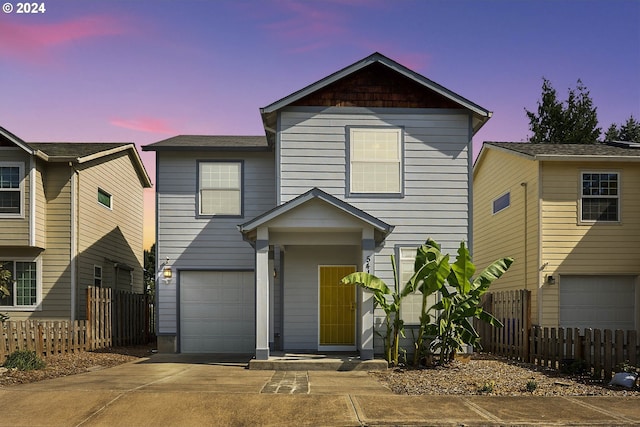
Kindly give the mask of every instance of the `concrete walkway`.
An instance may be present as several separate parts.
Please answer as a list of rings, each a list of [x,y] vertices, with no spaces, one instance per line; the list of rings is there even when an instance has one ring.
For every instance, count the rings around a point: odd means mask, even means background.
[[[458,426],[495,425],[578,425],[583,426],[640,425],[640,398],[598,397],[545,398],[541,397],[433,396],[399,396],[392,393],[365,372],[247,370],[245,361],[214,359],[209,356],[155,355],[148,359],[83,374],[1,389],[2,412],[0,416],[0,426],[283,426],[444,425]]]

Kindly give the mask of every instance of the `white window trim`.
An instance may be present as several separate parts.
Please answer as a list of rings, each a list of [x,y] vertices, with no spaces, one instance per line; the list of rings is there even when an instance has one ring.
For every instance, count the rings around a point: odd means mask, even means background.
[[[12,292],[13,302],[14,305],[10,306],[0,306],[0,311],[13,312],[23,312],[21,311],[29,312],[42,311],[42,260],[41,255],[35,258],[23,257],[16,257],[9,259],[4,259],[5,261],[20,262],[36,262],[36,304],[32,305],[15,305],[16,292]]]
[[[492,210],[492,215],[495,215],[507,209],[511,206],[510,190],[503,193],[497,197],[492,200],[491,208]],[[495,210],[495,202],[507,195],[509,196],[509,200],[508,205],[498,210]]]
[[[103,287],[104,281],[104,273],[103,275],[104,270],[102,265],[98,265],[94,264],[93,267],[93,286],[96,286]],[[100,276],[96,276],[96,269],[100,269]],[[96,285],[96,279],[100,279],[100,285]]]
[[[197,209],[197,215],[201,217],[224,217],[228,218],[237,217],[244,217],[244,163],[242,160],[228,159],[222,159],[220,160],[199,160],[197,163],[197,200],[198,204]],[[201,170],[203,164],[239,164],[239,170],[239,193],[240,201],[239,212],[231,214],[229,213],[220,214],[210,213],[204,213],[202,207],[202,181]]]
[[[0,218],[24,218],[25,216],[25,174],[24,176],[25,164],[22,162],[6,162],[2,161],[4,162],[0,162],[0,167],[19,167],[19,174],[21,178],[19,183],[20,199],[20,213],[0,213]]]
[[[417,249],[420,245],[419,244],[414,246],[401,246],[397,247],[397,266],[398,270],[399,286],[403,287],[406,283],[402,278],[405,272],[402,267],[404,261],[410,260],[411,264],[410,269],[413,275],[415,259],[417,253]],[[407,311],[402,311],[401,315],[407,326],[419,326],[421,320],[405,319],[403,315]],[[422,306],[422,294],[417,288],[410,296],[419,296],[420,302],[420,311]],[[403,252],[408,252],[406,251],[411,251],[412,255],[410,257],[406,255],[403,256]],[[398,292],[401,290],[395,290]]]
[[[621,196],[622,186],[622,174],[620,170],[582,170],[579,172],[578,191],[578,203],[579,207],[578,218],[578,224],[584,225],[605,224],[621,224],[622,220],[621,212],[622,214],[622,200]],[[618,191],[617,197],[617,220],[613,221],[601,220],[587,220],[583,219],[583,198],[603,198],[605,199],[614,198],[613,196],[584,196],[582,192],[583,190],[583,184],[584,174],[617,174]]]
[[[348,126],[348,187],[348,192],[347,196],[370,196],[389,197],[398,196],[402,197],[404,194],[404,152],[403,148],[404,142],[404,131],[402,127],[384,126],[374,126],[368,127]],[[353,185],[354,181],[353,176],[353,147],[354,133],[358,132],[395,132],[397,135],[398,146],[399,184],[398,191],[381,192],[379,191],[353,191]],[[368,160],[364,163],[388,163],[388,160]]]
[[[107,209],[112,211],[113,210],[114,200],[113,195],[109,192],[100,187],[99,186],[96,194],[97,196],[97,201],[99,205]],[[99,196],[101,192],[109,196],[109,206],[107,206],[101,202],[100,201]]]

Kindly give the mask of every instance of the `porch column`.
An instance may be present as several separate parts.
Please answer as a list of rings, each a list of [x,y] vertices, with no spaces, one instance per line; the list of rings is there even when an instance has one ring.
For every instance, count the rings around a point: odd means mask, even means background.
[[[257,235],[255,247],[256,253],[256,267],[255,271],[256,283],[256,316],[255,320],[256,328],[256,347],[255,354],[256,360],[268,360],[269,356],[269,261],[268,257],[269,253],[269,238],[268,228],[264,227],[257,228]]]
[[[358,298],[361,312],[360,335],[360,346],[359,351],[361,360],[372,360],[374,357],[374,302],[373,293],[358,286]],[[363,229],[361,246],[362,250],[362,271],[373,273],[373,256],[375,248],[375,242],[373,238],[373,229]]]

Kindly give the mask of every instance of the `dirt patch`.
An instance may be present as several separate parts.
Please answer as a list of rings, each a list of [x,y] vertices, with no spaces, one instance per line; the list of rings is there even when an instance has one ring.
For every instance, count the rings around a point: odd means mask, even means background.
[[[450,366],[420,369],[392,369],[382,372],[372,372],[371,374],[397,394],[410,395],[481,395],[504,396],[588,396],[593,395],[640,396],[640,391],[637,387],[631,390],[622,387],[610,386],[598,380],[592,380],[589,376],[563,375],[554,370],[529,364],[519,363],[491,355],[474,355],[468,362],[454,361]]]

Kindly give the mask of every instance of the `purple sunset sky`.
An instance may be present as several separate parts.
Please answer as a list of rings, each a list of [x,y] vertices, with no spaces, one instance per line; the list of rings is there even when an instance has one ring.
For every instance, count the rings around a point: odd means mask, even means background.
[[[15,10],[9,14],[0,12],[0,54],[1,84],[0,125],[27,141],[122,141],[145,145],[179,134],[231,134],[254,135],[263,133],[258,109],[377,51],[493,112],[493,117],[474,138],[475,155],[483,141],[525,141],[529,134],[524,108],[534,111],[540,95],[543,75],[551,81],[562,100],[581,78],[597,107],[600,126],[605,130],[612,123],[623,123],[630,115],[640,119],[640,2],[635,0],[511,1],[326,0],[322,1],[170,1],[166,0],[110,1],[45,0],[45,14],[15,14],[16,1],[9,0]],[[145,248],[153,239],[153,188],[145,193]],[[154,153],[140,153],[152,179],[155,175]]]

